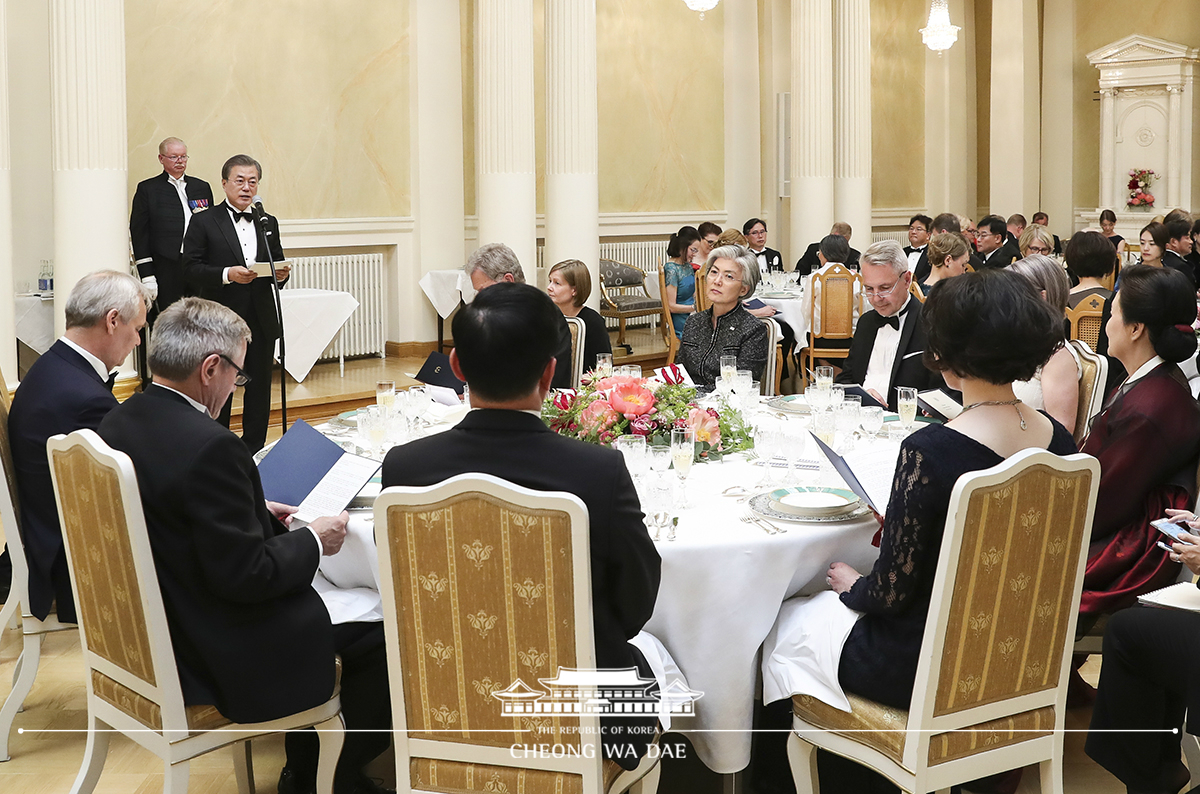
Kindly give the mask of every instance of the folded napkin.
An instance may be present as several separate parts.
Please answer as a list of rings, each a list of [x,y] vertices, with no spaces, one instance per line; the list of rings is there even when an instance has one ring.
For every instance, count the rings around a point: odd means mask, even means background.
[[[763,704],[789,698],[796,694],[807,694],[845,712],[850,712],[850,706],[837,677],[841,653],[850,632],[861,614],[845,606],[834,591],[824,591],[813,596],[785,601],[775,623],[763,644],[762,656]]]

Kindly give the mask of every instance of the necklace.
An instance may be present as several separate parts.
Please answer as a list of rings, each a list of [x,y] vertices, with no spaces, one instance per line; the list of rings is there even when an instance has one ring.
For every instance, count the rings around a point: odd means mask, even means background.
[[[988,401],[981,401],[973,403],[964,407],[960,414],[981,406],[999,406],[1012,405],[1017,412],[1020,422],[1020,427],[1022,431],[1027,429],[1026,422],[1019,406],[1022,401],[1018,399],[998,401],[996,400]]]

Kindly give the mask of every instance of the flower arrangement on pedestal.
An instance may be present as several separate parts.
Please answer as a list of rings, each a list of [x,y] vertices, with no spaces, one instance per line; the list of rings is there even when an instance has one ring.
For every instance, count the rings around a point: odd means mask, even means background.
[[[1129,173],[1130,179],[1127,187],[1130,192],[1127,201],[1127,207],[1148,208],[1153,207],[1155,198],[1149,191],[1152,184],[1157,178],[1157,174],[1151,169],[1131,169]]]
[[[696,388],[681,384],[682,378],[668,370],[667,383],[652,383],[648,379],[626,376],[594,377],[576,393],[560,392],[550,395],[543,405],[541,415],[552,430],[562,435],[601,445],[611,445],[616,438],[626,435],[642,435],[651,446],[669,446],[672,428],[692,427],[695,432],[699,460],[718,460],[724,454],[751,448],[752,432],[739,411],[725,404],[718,409],[698,406]]]

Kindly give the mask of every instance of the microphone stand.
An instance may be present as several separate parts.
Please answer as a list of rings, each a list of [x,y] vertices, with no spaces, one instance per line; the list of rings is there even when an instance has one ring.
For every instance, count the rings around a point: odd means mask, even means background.
[[[257,226],[262,232],[265,245],[268,263],[270,267],[273,297],[280,331],[279,340],[279,357],[281,369],[280,387],[281,407],[281,424],[283,432],[287,431],[286,370],[285,366],[286,358],[286,346],[280,293],[281,287],[275,269],[274,261],[269,238],[271,234],[265,212],[262,208],[260,201],[250,205],[259,209],[261,213],[253,213],[258,221]]]

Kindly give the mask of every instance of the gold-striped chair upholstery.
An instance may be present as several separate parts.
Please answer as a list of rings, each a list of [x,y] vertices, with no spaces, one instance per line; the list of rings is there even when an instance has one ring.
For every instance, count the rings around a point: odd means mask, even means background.
[[[798,353],[801,381],[807,387],[808,371],[812,369],[815,358],[846,358],[849,353],[849,348],[829,348],[816,346],[818,340],[848,341],[853,337],[856,314],[854,305],[859,298],[855,293],[859,277],[840,264],[832,264],[825,273],[816,272],[812,275],[809,289],[810,333]]]
[[[496,694],[539,691],[564,668],[594,668],[585,507],[570,494],[539,494],[486,475],[462,475],[430,488],[387,488],[376,501],[375,519],[393,699],[398,789],[443,792],[503,791],[554,794],[599,790],[612,770],[601,771],[596,717],[535,711],[528,700],[496,698]],[[512,745],[560,745],[571,758],[554,760],[513,758]]]
[[[910,710],[893,709],[851,694],[849,714],[808,696],[794,697],[794,771],[800,793],[808,771],[800,738],[873,766],[907,791],[936,790],[1017,766],[1043,762],[1044,782],[1056,767],[1061,780],[1063,711],[1070,650],[1076,622],[1083,568],[1099,477],[1099,463],[1085,454],[1060,458],[1042,450],[1024,450],[994,468],[961,476],[952,496]],[[990,751],[1021,746],[1019,764]]]
[[[1086,343],[1091,350],[1097,349],[1102,321],[1102,317],[1105,300],[1098,295],[1092,294],[1081,301],[1073,308],[1068,308],[1066,314],[1070,329],[1070,338],[1080,340]]]

